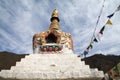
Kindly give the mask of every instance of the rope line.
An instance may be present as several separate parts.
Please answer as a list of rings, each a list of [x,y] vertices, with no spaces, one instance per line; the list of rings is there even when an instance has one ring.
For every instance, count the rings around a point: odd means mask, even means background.
[[[95,36],[95,32],[96,30],[100,19],[103,11],[105,0],[104,0],[102,4],[102,5],[98,18],[94,29],[93,34],[91,38],[91,42],[92,42]],[[82,55],[83,55],[83,53],[78,56],[78,57]],[[85,55],[85,57],[86,57],[86,56]]]
[[[92,34],[91,41],[92,41],[95,35],[95,32],[96,30],[100,19],[103,11],[105,0],[104,0],[99,14],[95,27],[94,31],[93,32],[93,36]]]

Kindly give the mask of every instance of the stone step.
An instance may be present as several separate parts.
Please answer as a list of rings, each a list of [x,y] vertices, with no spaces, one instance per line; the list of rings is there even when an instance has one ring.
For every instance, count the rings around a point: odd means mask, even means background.
[[[41,58],[46,57],[50,57],[48,56],[57,57],[69,57],[67,56],[71,57],[75,57],[76,59],[77,55],[75,54],[67,54],[69,55],[65,54],[29,54],[31,55],[26,55],[25,58],[33,58],[34,57],[39,58],[43,57]]]
[[[47,54],[48,55],[52,55],[50,54],[54,55],[58,54],[59,55],[73,55],[75,53],[71,52],[69,52],[63,53],[65,52],[61,53],[53,53],[55,52],[51,53],[47,53],[46,51],[46,54],[29,54],[30,55],[46,55]]]
[[[81,67],[69,66],[65,65],[53,66],[48,65],[44,66],[43,65],[39,66],[37,66],[33,65],[35,66],[12,66],[10,70],[49,70],[47,71],[52,70],[56,70],[54,69],[59,70],[60,70],[64,69],[62,70],[69,69],[74,70],[72,69],[76,70],[85,69],[89,70],[89,65],[88,65]]]
[[[45,66],[43,67],[52,66],[50,67],[54,66],[52,67],[56,66],[54,67],[60,67],[61,65],[54,64],[50,64],[43,66],[45,65],[39,64],[41,65],[37,65],[31,64],[33,65],[29,64],[31,65],[26,64],[28,65],[23,64],[25,65],[18,65],[15,67],[31,67],[29,66],[34,67],[36,66],[39,67]],[[80,65],[76,66],[81,68],[86,66],[83,65],[78,66]],[[72,64],[71,67],[75,65],[73,64]],[[88,68],[90,68],[88,67],[90,66],[86,65]],[[65,66],[67,65],[63,65],[61,66]],[[11,68],[14,67],[13,65]]]
[[[35,59],[43,60],[47,60],[54,59],[52,60],[57,59],[65,59],[63,60],[70,59],[76,59],[76,57],[72,57],[60,56],[44,56],[46,57],[42,56],[40,57],[29,57],[25,58],[25,59],[34,60],[34,59],[37,60]],[[22,59],[21,60],[21,61],[24,60],[24,58]]]
[[[16,65],[21,64],[49,64],[49,62],[57,64],[73,64],[71,63],[77,64],[81,64],[81,65],[86,63],[74,60],[65,60],[67,61],[61,60],[32,60],[34,61],[25,60],[23,61],[19,62],[16,62]]]
[[[49,60],[53,61],[51,60],[55,61],[53,60],[62,61],[66,60],[69,61],[77,61],[82,62],[80,60],[73,58],[63,59],[65,58],[59,58],[53,59],[55,58],[51,59],[49,58],[43,59],[39,59],[41,58],[36,59],[32,58],[34,59],[23,59],[19,62],[30,61],[28,62],[33,61],[51,61]]]
[[[18,62],[26,62],[24,63],[28,62],[26,63],[31,62],[29,63],[34,62],[51,62],[49,61],[54,62],[58,62],[56,63],[60,62],[64,62],[65,63],[70,62],[74,62],[81,63],[81,61],[73,58],[71,59],[32,59],[34,60],[30,59],[25,59],[21,61]],[[82,61],[82,63],[83,63],[83,62]]]
[[[16,61],[16,65],[23,64],[36,64],[47,63],[51,62],[56,63],[64,64],[68,63],[67,64],[75,62],[73,63],[76,64],[74,63],[78,64],[82,64],[80,65],[84,64],[83,65],[85,64],[84,61],[81,61],[77,59],[71,59],[65,60],[61,59],[57,60],[58,59],[54,60],[45,60],[33,59],[35,60],[24,59],[24,60],[17,62]]]
[[[75,57],[68,57],[70,58],[64,57],[53,57],[49,56],[51,57],[41,57],[35,58],[37,57],[27,58],[22,58],[21,61],[28,60],[62,60],[60,59],[64,60],[69,60],[70,59],[81,60]]]
[[[97,76],[101,77],[104,76],[103,73],[104,75],[103,71],[98,71],[98,69],[96,68],[94,69],[92,69],[90,70],[92,75],[90,76]]]
[[[34,58],[32,57],[40,58],[51,57],[52,55],[52,58],[57,58],[55,57],[62,58],[60,57],[65,58],[63,57],[68,58],[73,57],[76,58],[78,56],[74,54],[29,54],[31,55],[26,55],[25,58]],[[68,56],[69,56],[70,57],[68,57]]]
[[[73,57],[77,57],[77,55],[76,55],[72,53],[73,54],[34,54],[26,55],[25,58],[31,58],[35,56],[37,58],[42,56],[47,57],[48,56],[52,56],[56,57],[59,56],[57,57],[62,56],[67,56],[65,55]]]
[[[21,62],[29,61],[29,62],[33,61],[31,62],[38,61],[57,61],[55,60],[60,61],[74,61],[72,60],[79,62],[77,61],[81,62],[79,59],[75,58],[63,58],[57,57],[59,58],[55,57],[57,58],[36,58],[32,57],[34,58],[29,59],[31,58],[26,58],[21,60]]]
[[[68,69],[73,70],[74,69],[74,70],[81,70],[81,68],[78,68],[79,67],[75,68],[75,67],[54,67],[54,68],[53,67],[52,68],[50,67],[49,68],[42,68],[41,66],[40,68],[30,68],[30,67],[27,68],[27,67],[26,68],[22,68],[23,70],[36,70],[37,71],[37,70],[40,70],[43,71],[43,70],[46,70],[46,71],[51,71],[52,69],[53,71],[63,70],[64,71],[64,70],[68,70]],[[21,70],[21,68],[20,67],[12,68],[11,70],[14,70],[15,71],[15,70]],[[83,68],[83,70],[89,70],[88,67]],[[51,68],[51,69],[50,68]],[[58,69],[59,68],[59,69]]]
[[[28,72],[22,72],[16,73],[18,72],[10,73],[12,72],[4,73],[1,75],[4,77],[11,78],[24,79],[33,79],[37,78],[44,79],[59,79],[72,78],[86,78],[90,77],[90,73],[84,74],[85,73],[80,73],[84,71],[78,72],[80,71],[76,71],[72,72],[74,71],[70,71],[68,72],[47,72],[43,73],[45,72],[38,72],[40,73],[36,72],[32,73],[34,72],[31,73],[31,72],[26,73]]]
[[[65,67],[69,66],[69,64],[68,66],[66,62],[66,64],[57,63],[59,64],[54,63],[44,64],[40,63],[39,65],[38,63],[32,64],[31,63],[26,65],[26,62],[25,64],[23,63],[19,64],[15,65],[17,66],[13,66],[10,68],[15,67],[21,67],[19,68],[28,67],[53,67],[51,66],[56,67],[64,67],[65,65]],[[89,68],[89,65],[79,64],[80,63],[76,64],[77,67],[82,68],[87,68],[85,67]],[[70,67],[74,67],[75,64],[71,64]]]
[[[102,71],[97,71],[97,69],[93,70],[95,69],[90,70],[89,68],[89,70],[85,69],[84,71],[84,69],[78,70],[80,71],[73,69],[74,70],[69,70],[69,69],[66,71],[54,71],[56,72],[52,71],[40,71],[36,70],[38,71],[33,70],[35,71],[31,70],[25,71],[22,69],[21,71],[19,68],[19,71],[15,70],[17,71],[7,70],[2,70],[0,73],[1,76],[7,78],[5,77],[10,78],[25,79],[37,79],[35,78],[44,79],[49,79],[50,78],[52,80],[53,79],[57,79],[72,78],[83,78],[84,79],[89,78],[89,79],[94,77],[95,78],[98,80],[99,80],[100,77],[100,79],[104,76]],[[92,73],[94,72],[95,74]],[[92,70],[93,72],[91,72]],[[52,78],[51,76],[52,74]]]
[[[98,69],[96,68],[92,68],[91,71],[98,71]]]

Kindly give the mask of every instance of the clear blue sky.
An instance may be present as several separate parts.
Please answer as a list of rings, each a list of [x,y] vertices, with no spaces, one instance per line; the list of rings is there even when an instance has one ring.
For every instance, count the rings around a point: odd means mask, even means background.
[[[92,36],[95,25],[102,6],[103,0],[0,0],[0,51],[8,51],[20,54],[27,53],[32,53],[32,38],[35,33],[42,32],[48,29],[50,24],[50,20],[51,14],[54,9],[58,9],[59,13],[60,20],[60,24],[62,31],[66,32],[71,34],[74,42],[74,51],[76,54],[81,53],[85,50],[88,45],[89,45],[91,37]],[[93,49],[90,50],[89,55],[92,55],[96,53],[111,54],[113,54],[120,55],[120,11],[115,13],[115,14],[111,19],[113,25],[106,27],[103,36],[101,37],[101,41],[98,42],[93,45]],[[105,3],[102,15],[101,16],[96,32],[97,35],[99,31],[107,21],[107,16],[115,11],[118,6],[119,4],[120,6],[120,0],[106,0]]]

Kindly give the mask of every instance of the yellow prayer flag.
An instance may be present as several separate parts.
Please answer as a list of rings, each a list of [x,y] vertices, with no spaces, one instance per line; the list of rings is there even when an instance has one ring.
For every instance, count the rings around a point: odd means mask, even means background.
[[[108,21],[107,20],[106,25],[112,25],[112,23],[109,18]]]
[[[91,45],[95,42],[93,41],[91,41],[90,44]]]

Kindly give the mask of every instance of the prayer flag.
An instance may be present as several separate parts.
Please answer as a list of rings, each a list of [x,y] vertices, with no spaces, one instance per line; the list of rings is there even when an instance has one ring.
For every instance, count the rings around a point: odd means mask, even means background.
[[[84,51],[84,55],[87,55],[88,53],[88,51]]]
[[[101,34],[103,34],[103,31],[98,32]]]
[[[119,11],[120,9],[120,5],[119,5],[116,10],[117,11]]]
[[[93,41],[95,42],[99,42],[98,41],[95,37]]]
[[[117,65],[112,69],[117,73],[119,73],[119,71]]]
[[[79,57],[80,57],[80,55],[76,56]]]
[[[104,25],[101,30],[102,31],[104,31],[105,27]]]
[[[83,54],[79,54],[77,57],[81,57],[85,54],[81,53]]]
[[[94,42],[92,41],[90,42],[91,46]]]
[[[106,25],[112,25],[112,23],[109,18],[108,21],[107,20]]]
[[[91,44],[89,45],[92,50],[93,46],[93,45]]]
[[[98,33],[103,34],[103,32],[105,28],[105,26],[103,26],[100,31],[100,32]]]
[[[89,45],[87,48],[87,51],[89,51],[90,47]]]
[[[115,14],[113,13],[108,16],[106,17],[110,18]]]

